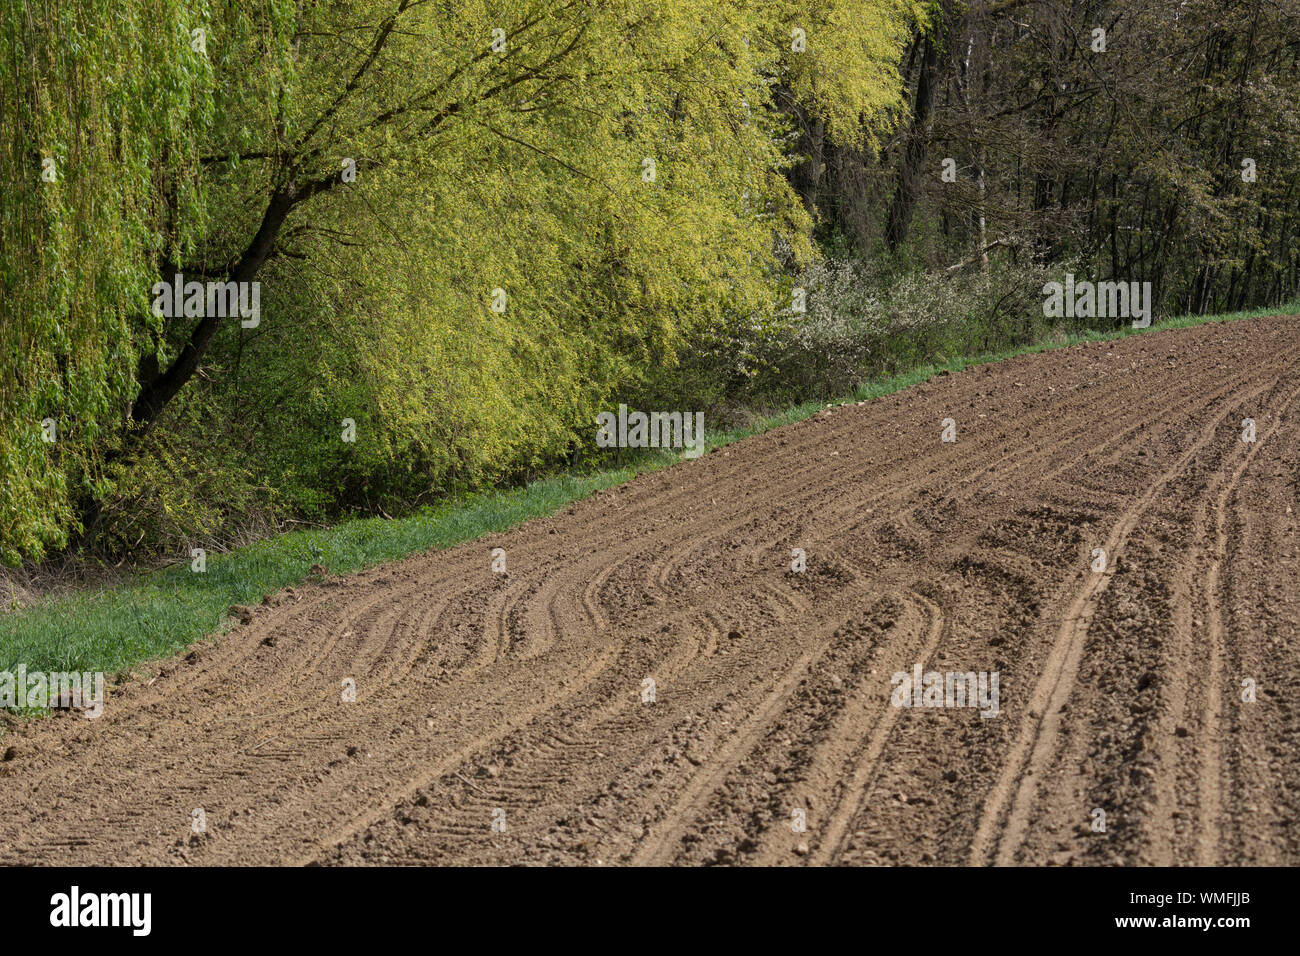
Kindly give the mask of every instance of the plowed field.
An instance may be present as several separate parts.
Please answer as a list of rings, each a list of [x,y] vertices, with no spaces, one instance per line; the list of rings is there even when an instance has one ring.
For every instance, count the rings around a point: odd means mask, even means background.
[[[503,535],[277,594],[228,634],[166,664],[158,676],[112,687],[103,718],[68,715],[20,724],[0,765],[0,861],[7,863],[346,864],[1300,864],[1300,325],[1295,318],[1267,318],[1156,332],[978,366],[866,404],[844,406],[636,480]],[[923,671],[997,674],[999,708],[893,706],[894,676]],[[505,549],[506,574],[492,572],[490,549]],[[194,809],[203,808],[207,832],[192,833]],[[355,680],[356,702],[343,701],[343,680]],[[792,570],[794,548],[806,552],[806,570]],[[957,440],[940,439],[949,417]]]

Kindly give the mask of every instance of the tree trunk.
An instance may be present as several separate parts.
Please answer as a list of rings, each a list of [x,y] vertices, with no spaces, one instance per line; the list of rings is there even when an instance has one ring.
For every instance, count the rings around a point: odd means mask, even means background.
[[[146,375],[152,366],[153,375],[140,382],[140,390],[130,409],[131,422],[147,429],[193,375],[223,320],[220,315],[206,315],[194,328],[183,348],[166,370],[159,371],[154,361],[141,366]],[[268,258],[280,229],[296,201],[295,193],[280,187],[270,198],[259,229],[225,281],[241,283],[253,281]]]
[[[913,120],[904,153],[899,166],[893,198],[889,210],[885,230],[885,240],[889,251],[894,252],[906,241],[915,207],[920,195],[932,124],[935,95],[942,80],[941,64],[947,61],[951,26],[950,17],[946,10],[940,10],[936,15],[933,32],[925,38],[912,114]]]

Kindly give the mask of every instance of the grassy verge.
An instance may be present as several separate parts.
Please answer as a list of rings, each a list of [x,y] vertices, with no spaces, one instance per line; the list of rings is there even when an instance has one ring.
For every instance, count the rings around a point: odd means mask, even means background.
[[[424,514],[400,520],[369,519],[349,521],[329,529],[293,532],[223,555],[209,555],[206,573],[193,573],[188,562],[146,575],[130,584],[46,601],[25,609],[0,613],[0,671],[14,670],[21,661],[29,671],[101,671],[114,674],[142,661],[163,657],[227,626],[230,605],[258,603],[266,595],[304,580],[313,564],[322,564],[335,573],[351,572],[431,549],[448,547],[555,512],[575,500],[678,461],[678,455],[663,451],[646,455],[625,466],[587,474],[568,474],[534,482],[523,488],[491,492],[455,501]],[[896,392],[942,373],[1081,342],[1116,339],[1148,331],[1125,329],[1115,332],[1057,336],[1037,344],[1007,352],[955,359],[943,365],[928,365],[888,379],[864,384],[841,401],[861,401]],[[746,427],[710,436],[708,446],[715,447],[809,417],[825,407],[826,401],[811,401],[761,419]],[[1296,306],[1217,316],[1174,319],[1154,324],[1152,330],[1300,311]]]

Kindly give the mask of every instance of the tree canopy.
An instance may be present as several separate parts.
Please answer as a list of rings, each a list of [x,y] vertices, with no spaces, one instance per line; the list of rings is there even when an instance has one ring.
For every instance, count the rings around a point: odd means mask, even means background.
[[[315,472],[343,486],[391,460],[425,489],[501,476],[564,452],[613,389],[670,360],[691,329],[757,321],[781,308],[780,257],[807,257],[810,220],[782,173],[792,160],[786,99],[824,113],[838,141],[864,144],[887,126],[899,101],[898,54],[920,9],[902,0],[791,2],[568,0],[215,3],[162,0],[11,0],[0,37],[4,228],[0,547],[7,562],[66,543],[86,500],[103,498],[127,461],[166,452],[154,428],[164,416],[233,414],[262,428],[241,433],[224,452],[237,456],[239,441],[279,442],[281,479],[300,471],[307,448],[322,455]],[[261,318],[256,328],[223,316],[159,316],[150,309],[152,285],[180,273],[190,281],[261,282]],[[205,389],[226,395],[220,409],[181,408]],[[340,419],[351,418],[366,440],[341,447]]]

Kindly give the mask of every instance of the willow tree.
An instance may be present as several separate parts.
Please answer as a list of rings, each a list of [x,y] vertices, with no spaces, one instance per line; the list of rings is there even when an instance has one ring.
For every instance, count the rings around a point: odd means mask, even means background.
[[[266,0],[259,4],[203,5],[173,11],[175,24],[143,70],[165,87],[172,72],[213,99],[195,106],[183,140],[146,154],[145,167],[159,171],[147,193],[162,213],[130,224],[154,236],[152,276],[142,267],[123,286],[123,312],[147,315],[151,283],[179,272],[188,280],[264,284],[263,329],[248,332],[298,351],[325,338],[347,355],[389,423],[382,454],[438,455],[455,442],[455,431],[427,412],[450,386],[479,389],[476,406],[509,409],[483,464],[543,454],[562,446],[612,387],[671,357],[683,330],[695,324],[771,314],[776,304],[774,247],[807,255],[808,219],[781,173],[788,164],[786,125],[771,92],[778,86],[831,117],[837,134],[852,139],[885,122],[898,97],[895,64],[915,6],[895,0],[768,3],[727,0],[567,0],[317,3]],[[211,314],[138,319],[132,365],[115,367],[129,437],[148,434],[223,338],[246,336],[235,318]],[[152,15],[156,5],[137,2],[131,9]]]
[[[165,0],[143,3],[132,0],[8,0],[0,24],[0,356],[0,558],[9,563],[65,541],[77,498],[94,494],[95,465],[135,393],[134,366],[139,352],[165,331],[142,306],[141,294],[156,278],[161,260],[191,256],[204,225],[199,155],[211,115],[211,71],[206,60],[190,52],[190,31],[196,18],[190,4]]]

